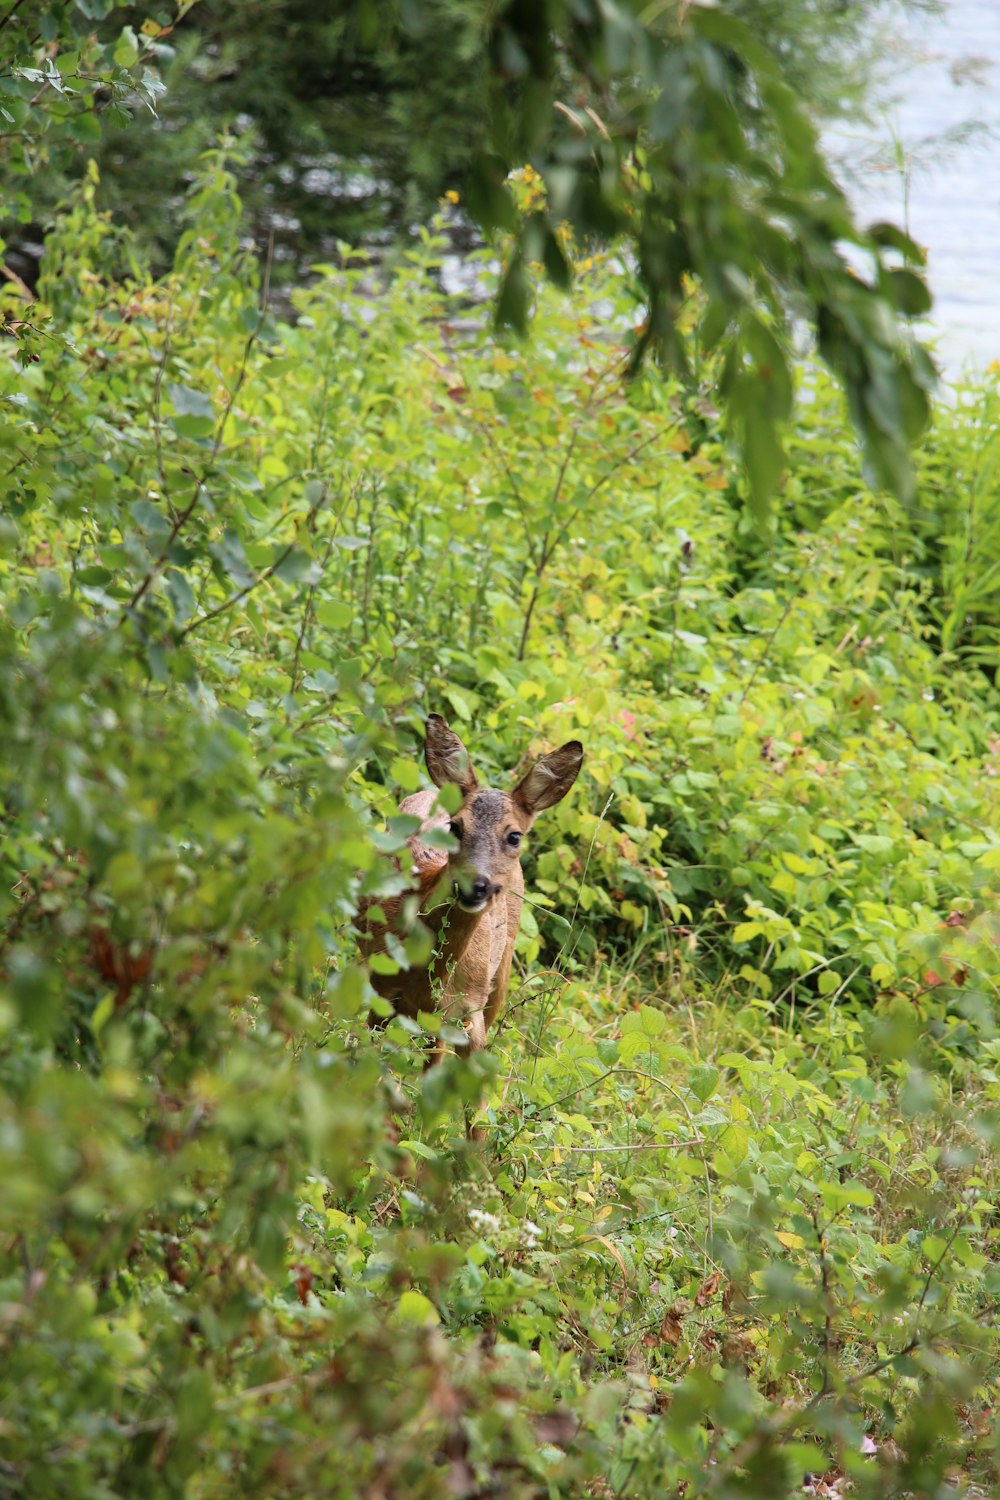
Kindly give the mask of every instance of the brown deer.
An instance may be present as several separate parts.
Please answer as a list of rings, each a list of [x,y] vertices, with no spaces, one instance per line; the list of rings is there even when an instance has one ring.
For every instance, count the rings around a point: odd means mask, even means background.
[[[435,787],[454,784],[462,791],[462,804],[453,816],[435,806],[437,793],[429,788],[406,797],[399,812],[422,818],[421,828],[407,840],[414,881],[410,891],[380,902],[386,922],[370,926],[361,943],[367,954],[384,950],[387,932],[398,932],[405,904],[415,898],[420,918],[433,934],[434,948],[426,967],[413,967],[390,976],[371,974],[372,987],[401,1014],[415,1018],[419,1012],[440,1012],[451,1024],[464,1024],[470,1050],[481,1050],[506,995],[525,886],[519,860],[523,839],[539,812],[559,802],[571,788],[582,766],[583,746],[574,740],[541,757],[511,793],[480,787],[464,744],[439,714],[428,716],[424,760]],[[448,830],[459,845],[453,854],[427,844],[420,835],[432,829]],[[437,1060],[444,1049],[437,1047],[431,1060]]]

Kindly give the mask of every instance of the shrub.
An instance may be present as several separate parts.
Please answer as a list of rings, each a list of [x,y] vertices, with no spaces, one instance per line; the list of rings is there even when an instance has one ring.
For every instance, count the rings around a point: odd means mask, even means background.
[[[629,387],[620,378],[630,307],[618,267],[598,260],[572,300],[541,290],[532,344],[495,337],[439,286],[435,229],[388,288],[350,259],[298,294],[295,326],[275,319],[239,243],[235,184],[224,158],[208,158],[172,274],[157,282],[104,275],[111,228],[85,194],[49,245],[42,295],[70,321],[64,338],[48,338],[42,306],[0,374],[7,410],[0,603],[3,859],[0,1033],[2,1492],[46,1495],[405,1494],[773,1494],[793,1491],[804,1469],[847,1472],[863,1493],[947,1492],[957,1462],[988,1471],[988,1415],[995,1402],[995,1252],[996,704],[969,631],[944,649],[945,574],[928,576],[921,532],[863,489],[827,389],[815,375],[794,450],[792,516],[765,555],[746,536],[725,437],[698,395],[653,372]],[[432,706],[460,723],[486,775],[503,780],[521,753],[577,735],[587,744],[586,779],[547,821],[531,859],[519,989],[488,1055],[424,1073],[412,1022],[372,1034],[351,928],[359,892],[388,890],[401,832],[375,828],[419,779],[419,720]],[[486,1089],[490,1151],[472,1151],[463,1124]]]

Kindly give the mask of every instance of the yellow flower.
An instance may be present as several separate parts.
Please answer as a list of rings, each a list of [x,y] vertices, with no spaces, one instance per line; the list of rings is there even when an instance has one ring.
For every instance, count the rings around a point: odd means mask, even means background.
[[[447,190],[444,195],[445,200],[453,205],[457,205],[460,201],[458,192],[454,190]]]

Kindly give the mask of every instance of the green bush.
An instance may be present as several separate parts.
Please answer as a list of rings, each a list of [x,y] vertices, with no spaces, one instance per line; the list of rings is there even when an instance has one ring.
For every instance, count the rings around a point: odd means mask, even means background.
[[[796,1492],[804,1470],[851,1476],[860,1494],[956,1494],[962,1474],[993,1485],[991,1414],[996,1402],[997,703],[983,666],[990,587],[963,540],[962,468],[989,436],[961,404],[942,414],[918,461],[926,484],[913,517],[864,489],[838,407],[821,377],[805,370],[786,509],[765,551],[748,531],[726,434],[700,395],[655,372],[621,383],[634,304],[613,257],[584,264],[572,299],[540,288],[531,344],[496,336],[440,288],[436,226],[386,289],[351,259],[297,294],[295,325],[276,320],[239,241],[239,206],[228,162],[207,157],[171,274],[146,282],[86,192],[48,243],[40,309],[1,371],[4,513],[0,578],[3,863],[0,1028],[0,1493],[46,1496],[400,1495],[772,1495]],[[377,832],[401,793],[420,785],[420,722],[430,708],[450,714],[488,778],[502,785],[528,753],[577,735],[586,745],[585,777],[538,831],[511,1004],[486,1055],[425,1072],[414,1022],[371,1033],[352,929],[359,893],[391,889],[399,831]],[[467,1143],[464,1122],[485,1097],[486,1152]],[[973,517],[996,508],[984,462]],[[46,337],[46,308],[58,311],[64,337]]]

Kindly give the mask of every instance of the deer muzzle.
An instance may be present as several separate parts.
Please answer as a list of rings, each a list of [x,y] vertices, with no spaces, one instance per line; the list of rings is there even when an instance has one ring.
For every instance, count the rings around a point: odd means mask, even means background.
[[[499,894],[500,886],[480,873],[469,870],[458,875],[453,883],[453,892],[463,910],[470,914],[482,911],[493,897]]]

